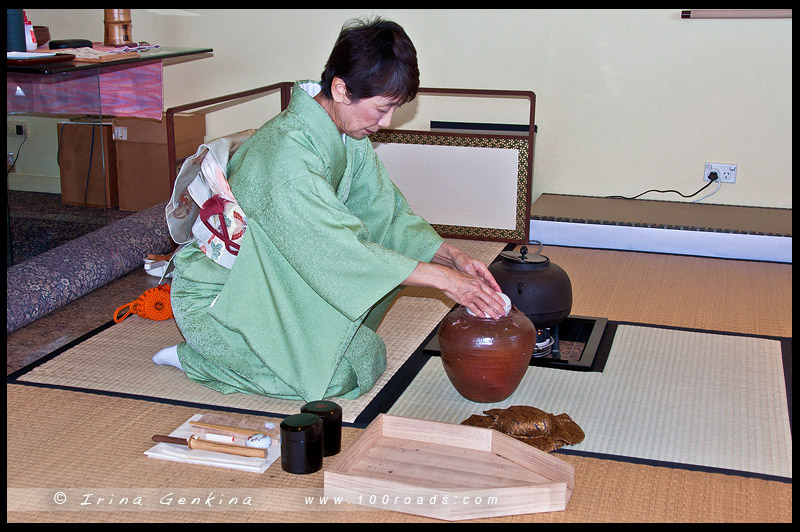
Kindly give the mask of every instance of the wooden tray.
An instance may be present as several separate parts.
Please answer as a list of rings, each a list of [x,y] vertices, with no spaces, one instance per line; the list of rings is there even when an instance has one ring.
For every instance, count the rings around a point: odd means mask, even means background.
[[[324,494],[328,497],[341,497],[344,502],[452,521],[465,519],[564,510],[572,494],[574,483],[574,466],[492,429],[418,420],[381,414],[365,429],[364,434],[324,471]]]

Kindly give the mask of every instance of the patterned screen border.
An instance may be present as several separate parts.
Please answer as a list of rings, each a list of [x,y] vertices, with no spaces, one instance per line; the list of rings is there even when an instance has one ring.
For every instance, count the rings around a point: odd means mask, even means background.
[[[518,172],[517,179],[515,229],[506,229],[436,224],[430,224],[443,238],[466,238],[480,240],[501,241],[511,243],[527,243],[529,238],[531,191],[531,171],[532,167],[530,137],[499,135],[444,133],[421,131],[383,130],[369,136],[372,143],[393,143],[427,145],[507,149],[518,150]]]

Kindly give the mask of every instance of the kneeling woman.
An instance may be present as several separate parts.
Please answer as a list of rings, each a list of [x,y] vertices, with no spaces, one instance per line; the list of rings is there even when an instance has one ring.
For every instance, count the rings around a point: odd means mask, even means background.
[[[369,390],[386,368],[386,347],[375,331],[396,293],[405,285],[436,287],[457,303],[499,318],[504,307],[499,288],[485,265],[444,242],[427,222],[412,212],[372,148],[368,135],[388,126],[396,108],[414,98],[419,85],[416,50],[403,29],[393,22],[378,20],[344,26],[319,82],[296,82],[288,108],[264,125],[237,150],[227,166],[230,188],[247,218],[247,229],[231,270],[211,261],[195,243],[183,248],[176,256],[171,290],[173,313],[186,341],[155,355],[154,362],[180,367],[189,378],[224,393],[242,392],[308,401],[329,397],[356,398]]]

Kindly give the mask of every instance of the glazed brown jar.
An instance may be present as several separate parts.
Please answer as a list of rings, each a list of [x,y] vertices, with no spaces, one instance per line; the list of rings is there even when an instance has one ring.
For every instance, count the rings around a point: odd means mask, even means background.
[[[536,329],[528,317],[509,303],[507,314],[496,320],[489,317],[478,317],[463,306],[458,306],[446,316],[439,327],[438,338],[443,366],[449,379],[457,391],[468,400],[481,403],[492,403],[505,400],[516,390],[528,367],[535,347]]]

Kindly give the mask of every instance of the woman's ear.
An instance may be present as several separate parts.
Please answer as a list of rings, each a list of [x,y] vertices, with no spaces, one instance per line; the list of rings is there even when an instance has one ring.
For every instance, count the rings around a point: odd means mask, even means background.
[[[331,93],[334,101],[338,103],[350,104],[351,102],[347,88],[345,82],[340,78],[335,76],[331,83]]]

